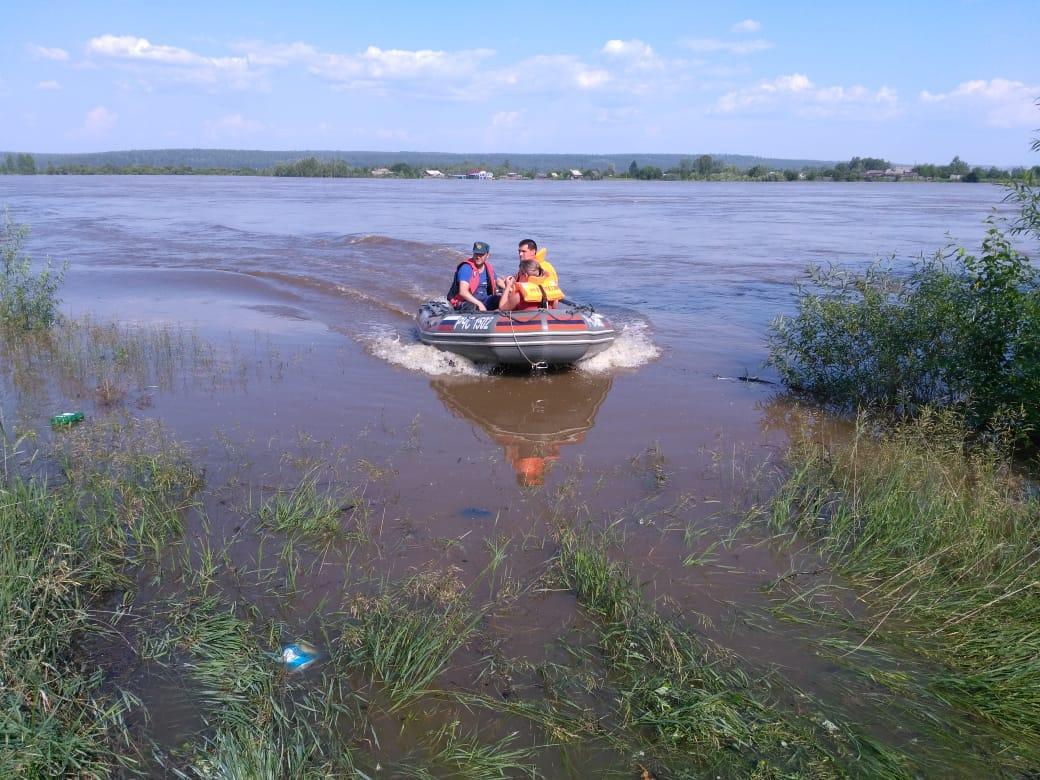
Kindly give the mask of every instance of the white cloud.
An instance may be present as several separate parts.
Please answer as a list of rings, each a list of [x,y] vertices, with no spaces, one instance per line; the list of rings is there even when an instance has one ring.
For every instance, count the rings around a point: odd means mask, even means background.
[[[148,39],[131,36],[116,36],[107,34],[90,39],[87,45],[87,53],[123,59],[148,61],[181,65],[198,64],[206,59],[180,47],[152,44]]]
[[[266,44],[259,42],[240,42],[235,48],[251,62],[276,67],[298,66],[315,76],[327,80],[335,90],[366,90],[388,93],[392,90],[421,90],[423,95],[466,101],[525,94],[566,94],[570,92],[595,92],[609,85],[623,91],[632,91],[617,83],[621,72],[635,72],[658,67],[656,55],[646,43],[634,41],[608,41],[601,52],[609,62],[597,65],[570,54],[543,54],[495,67],[489,63],[498,53],[490,48],[456,51],[383,49],[373,46],[354,54],[324,52],[306,43]]]
[[[654,56],[653,50],[649,45],[642,41],[637,39],[625,40],[613,39],[606,42],[602,49],[602,53],[606,54],[613,57],[618,57],[642,59],[649,58]]]
[[[756,85],[727,93],[720,98],[713,109],[715,113],[729,114],[749,112],[766,113],[779,110],[790,110],[799,115],[808,117],[889,118],[898,106],[898,97],[895,91],[885,85],[873,91],[861,86],[817,86],[805,74],[795,73],[780,76],[770,81],[763,81]]]
[[[999,78],[988,80],[972,80],[963,82],[948,93],[932,93],[926,90],[920,93],[920,102],[972,110],[984,110],[987,125],[1005,128],[1025,126],[1030,128],[1040,121],[1040,114],[1037,110],[1036,101],[1040,91],[1040,85],[1028,85],[1022,82]]]
[[[114,83],[119,90],[124,93],[142,92],[147,93],[152,93],[155,88],[148,80],[141,78],[137,78],[132,80],[124,79],[117,79]]]
[[[483,62],[496,54],[492,49],[478,49],[457,51],[388,49],[372,46],[356,53],[324,52],[306,43],[272,44],[251,41],[238,43],[235,48],[244,54],[247,61],[258,66],[283,67],[300,66],[313,75],[331,82],[337,89],[383,89],[395,85],[423,84],[432,85],[439,91],[456,89],[474,76]]]
[[[235,88],[243,88],[255,85],[262,73],[259,69],[251,67],[249,60],[243,57],[209,57],[179,47],[154,44],[145,38],[130,36],[118,36],[107,34],[90,39],[87,44],[88,55],[99,60],[116,63],[127,67],[152,68],[172,80],[201,83],[212,85],[223,84]]]
[[[295,63],[312,61],[322,56],[320,52],[310,45],[300,42],[296,42],[288,44],[267,44],[257,41],[243,41],[233,45],[232,48],[244,54],[251,63],[262,66],[277,66],[282,67]]]
[[[508,66],[480,74],[473,80],[471,89],[466,96],[475,99],[485,99],[490,96],[536,94],[569,94],[575,91],[594,92],[612,82],[612,75],[608,70],[590,65],[572,55],[537,55]]]
[[[606,42],[601,51],[611,65],[618,64],[628,75],[637,77],[649,72],[663,72],[668,68],[668,64],[656,55],[651,46],[638,39],[625,40],[613,39]]]
[[[758,32],[762,26],[760,22],[750,18],[741,21],[733,25],[731,29],[732,32],[742,33],[747,32]]]
[[[40,81],[36,86],[37,89],[43,91],[57,91],[61,89],[61,86],[59,82],[52,80]]]
[[[198,84],[205,88],[265,88],[267,77],[278,70],[295,70],[325,81],[336,91],[364,90],[385,95],[405,93],[431,100],[479,101],[495,98],[514,100],[533,95],[568,98],[583,94],[614,103],[623,98],[684,90],[694,83],[704,63],[661,59],[649,44],[637,39],[610,39],[589,59],[570,54],[543,54],[497,63],[498,52],[485,48],[449,51],[430,49],[384,49],[374,45],[355,52],[326,51],[302,41],[272,44],[261,41],[239,41],[230,46],[231,56],[208,56],[182,47],[155,43],[143,37],[107,34],[90,39],[84,64],[99,67],[117,67],[130,72],[122,87],[135,90],[169,81]],[[724,45],[735,51],[749,51],[769,43],[748,41]]]
[[[333,54],[321,54],[310,66],[311,72],[331,80],[345,82],[358,81],[435,81],[441,79],[455,79],[473,73],[477,62],[493,55],[492,50],[477,50],[454,52],[427,50],[384,50],[371,45],[362,53],[353,55]]]
[[[587,90],[596,89],[605,85],[611,80],[611,75],[606,70],[598,69],[579,68],[575,74],[574,78],[577,85],[580,89]]]
[[[33,44],[29,44],[27,48],[31,55],[36,58],[62,62],[69,60],[69,54],[65,49],[46,47]]]
[[[102,105],[99,105],[87,112],[81,125],[73,134],[79,136],[99,137],[107,134],[115,126],[118,116]]]
[[[728,41],[710,38],[702,38],[698,39],[687,39],[681,44],[693,51],[705,53],[724,52],[736,55],[745,55],[767,50],[774,45],[770,42],[762,39],[757,39],[745,41]]]
[[[238,113],[223,116],[215,120],[204,122],[205,128],[210,137],[217,138],[241,138],[256,133],[265,129],[265,125],[261,122],[248,119]]]

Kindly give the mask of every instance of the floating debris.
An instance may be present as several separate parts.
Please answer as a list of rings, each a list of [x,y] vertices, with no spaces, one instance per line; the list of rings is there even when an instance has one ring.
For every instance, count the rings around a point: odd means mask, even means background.
[[[315,662],[320,655],[316,648],[306,642],[300,641],[282,647],[281,660],[288,670],[292,672],[301,671],[305,669]]]
[[[747,383],[754,383],[772,385],[778,384],[771,380],[761,378],[757,376],[752,376],[747,374],[735,377],[727,377],[716,374],[712,376],[717,380],[726,381],[739,381]]]
[[[74,412],[66,412],[58,414],[50,418],[50,425],[54,427],[69,426],[80,422],[84,420],[85,416],[82,411],[76,411]]]

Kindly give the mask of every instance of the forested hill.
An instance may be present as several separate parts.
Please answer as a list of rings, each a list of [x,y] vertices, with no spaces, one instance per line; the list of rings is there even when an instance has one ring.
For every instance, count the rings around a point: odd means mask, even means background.
[[[596,155],[592,154],[563,154],[457,153],[403,151],[399,152],[310,150],[282,151],[216,149],[154,149],[75,154],[32,153],[38,168],[80,165],[95,167],[109,166],[188,167],[195,169],[270,169],[278,163],[314,158],[323,161],[340,160],[353,167],[389,166],[398,163],[435,168],[471,164],[475,167],[506,167],[514,170],[542,172],[571,169],[608,171],[612,166],[619,172],[626,171],[634,160],[640,166],[652,166],[664,170],[677,167],[683,159],[696,159],[700,154],[668,154],[634,153]],[[828,161],[766,158],[744,155],[711,154],[715,163],[744,170],[757,166],[780,170],[825,167],[834,164]],[[8,153],[0,151],[0,159]]]

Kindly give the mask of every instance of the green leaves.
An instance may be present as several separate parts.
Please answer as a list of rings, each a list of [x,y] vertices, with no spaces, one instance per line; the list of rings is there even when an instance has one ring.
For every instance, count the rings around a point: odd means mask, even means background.
[[[25,331],[47,328],[57,320],[59,301],[57,292],[64,280],[65,267],[55,270],[48,260],[38,272],[33,272],[31,260],[22,250],[29,231],[27,226],[13,222],[8,212],[5,208],[3,222],[0,226],[0,324]]]
[[[841,408],[879,407],[910,416],[926,405],[957,410],[975,430],[1008,433],[1014,439],[1036,438],[1040,420],[1040,275],[992,223],[977,257],[961,249],[938,253],[921,261],[908,275],[900,275],[886,265],[876,264],[859,274],[841,268],[809,269],[807,282],[798,288],[798,310],[794,317],[780,317],[772,324],[769,339],[770,358],[786,384]]]

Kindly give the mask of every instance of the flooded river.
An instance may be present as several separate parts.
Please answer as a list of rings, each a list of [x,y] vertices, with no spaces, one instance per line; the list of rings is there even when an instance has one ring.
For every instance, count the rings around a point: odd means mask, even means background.
[[[31,224],[30,252],[71,264],[63,293],[67,312],[92,312],[129,322],[193,325],[210,337],[263,333],[295,345],[330,345],[341,364],[326,381],[308,386],[313,398],[296,398],[283,389],[273,400],[284,426],[305,426],[316,412],[343,431],[358,430],[379,417],[437,424],[436,446],[458,453],[494,449],[495,435],[482,420],[529,417],[532,403],[556,421],[561,431],[584,430],[583,440],[562,450],[565,462],[581,458],[607,463],[655,442],[682,468],[720,434],[745,443],[760,441],[766,388],[715,380],[749,373],[766,376],[764,337],[770,319],[792,309],[794,283],[809,263],[861,265],[892,255],[903,265],[952,241],[976,248],[985,231],[983,220],[1001,205],[1002,190],[991,186],[820,184],[708,184],[653,182],[511,182],[332,180],[198,177],[34,177],[0,178],[0,198],[17,220]],[[422,301],[445,293],[455,265],[475,239],[489,242],[501,273],[514,270],[518,240],[530,236],[548,249],[568,296],[593,304],[621,326],[621,338],[607,354],[567,376],[543,378],[544,400],[535,391],[511,392],[507,381],[476,404],[453,402],[434,378],[452,375],[481,376],[485,371],[417,343],[413,315]],[[572,403],[592,373],[606,377],[606,390],[589,393],[585,409]],[[566,400],[564,410],[551,409],[555,396]],[[456,481],[446,473],[438,485]]]
[[[836,665],[820,657],[804,629],[744,618],[769,603],[761,588],[798,565],[789,554],[747,540],[716,544],[768,487],[758,477],[782,446],[798,413],[769,385],[734,381],[741,375],[773,376],[764,364],[766,326],[775,315],[792,312],[794,284],[809,263],[861,266],[890,255],[898,268],[953,241],[976,249],[1003,194],[999,187],[935,184],[393,181],[199,177],[9,177],[0,177],[0,204],[33,229],[27,246],[34,257],[69,262],[62,309],[72,315],[182,328],[216,347],[225,365],[218,378],[127,385],[124,403],[136,416],[161,420],[208,473],[207,522],[191,532],[225,540],[241,534],[243,493],[277,486],[307,456],[335,460],[366,479],[365,497],[379,517],[375,554],[350,564],[378,576],[402,577],[434,560],[474,582],[492,559],[488,540],[534,538],[538,519],[561,508],[623,538],[619,550],[649,598],[705,636],[858,718],[883,740],[910,745],[918,735],[881,722]],[[613,348],[576,369],[540,375],[498,375],[418,343],[413,317],[422,301],[445,294],[456,264],[474,240],[487,241],[498,272],[513,272],[518,241],[529,236],[547,248],[568,297],[593,304],[621,328]],[[504,653],[538,662],[560,658],[560,639],[579,621],[573,598],[549,589],[519,600],[492,622]],[[251,598],[302,634],[314,629],[309,617],[354,580],[349,566],[318,566],[294,600]],[[71,386],[43,386],[31,402],[8,377],[0,400],[28,426],[50,411],[74,407],[102,414],[95,396]],[[152,716],[159,742],[176,743],[197,726],[189,698]],[[121,683],[137,687],[146,704],[161,702],[174,686],[128,665]],[[518,578],[535,571],[551,553],[541,545],[518,543],[511,570]],[[561,758],[539,759],[547,776],[563,774]],[[261,559],[253,541],[236,552],[242,563]],[[466,686],[461,672],[446,684]]]

